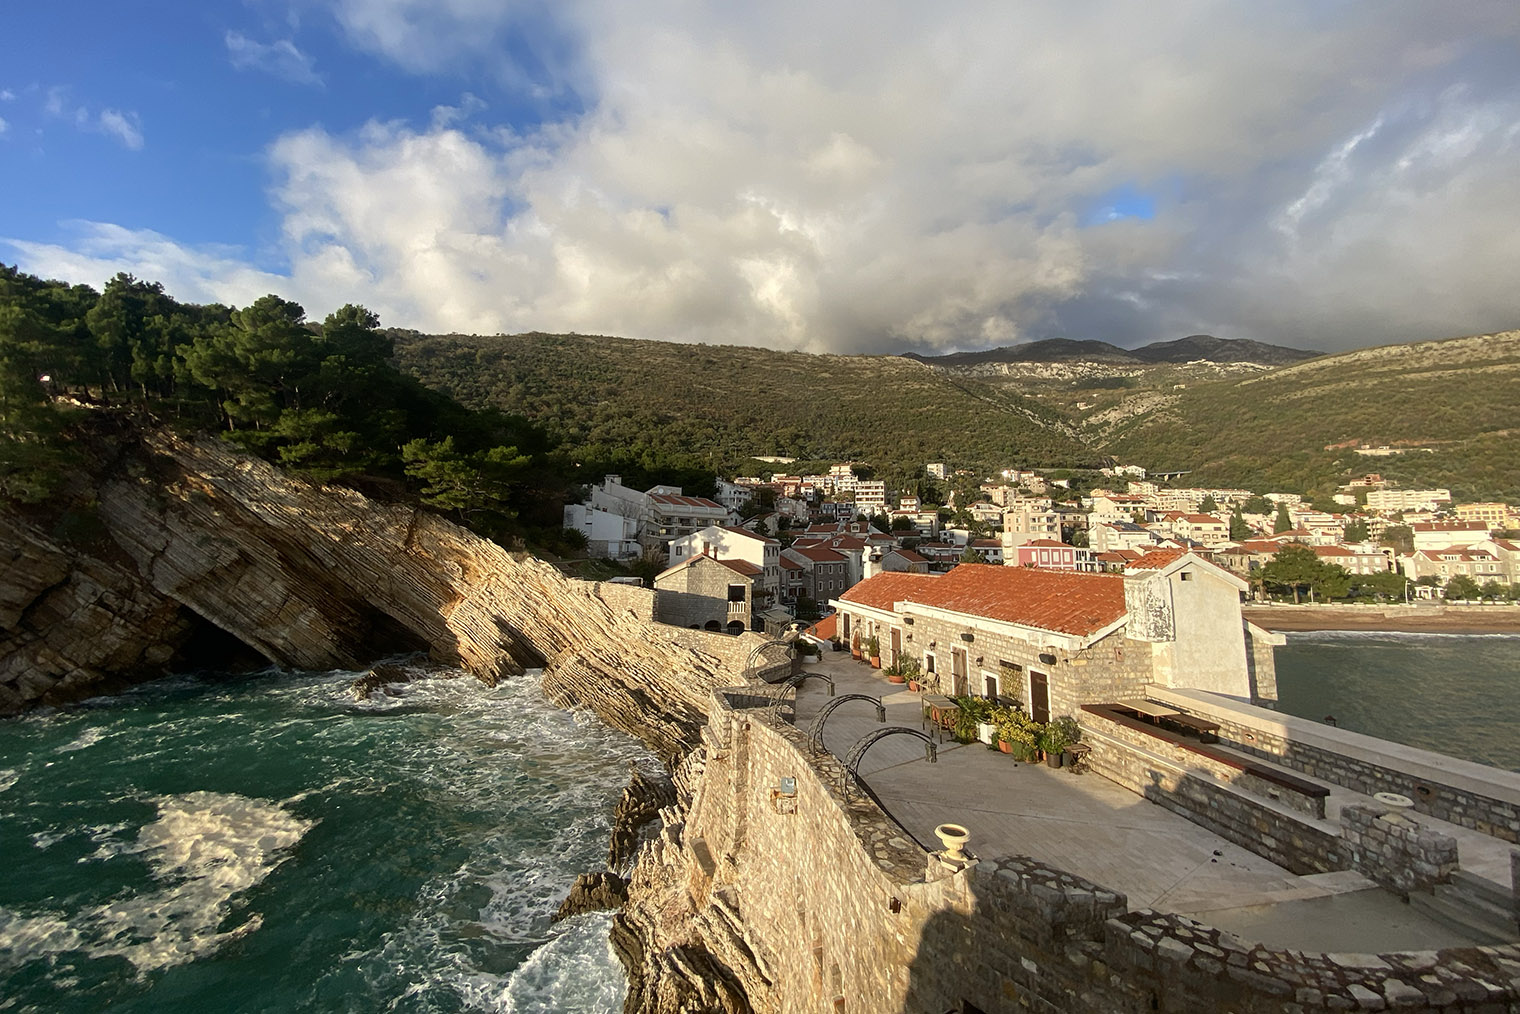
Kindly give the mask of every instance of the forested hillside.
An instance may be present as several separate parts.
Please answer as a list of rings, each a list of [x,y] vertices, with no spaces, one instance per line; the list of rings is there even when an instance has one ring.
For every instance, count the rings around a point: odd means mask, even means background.
[[[1365,349],[1281,368],[1257,376],[1198,384],[1147,401],[1126,417],[1121,405],[1107,410],[1105,432],[1093,435],[1113,454],[1157,469],[1192,468],[1186,482],[1327,493],[1346,477],[1374,470],[1406,487],[1447,486],[1458,499],[1520,501],[1520,464],[1514,456],[1520,415],[1520,330],[1496,334]],[[1393,445],[1406,453],[1387,457],[1358,456],[1351,447]]]
[[[403,370],[470,406],[511,408],[544,427],[595,479],[597,470],[654,472],[674,468],[738,468],[754,455],[784,455],[811,460],[861,460],[887,478],[911,476],[932,459],[973,467],[1056,466],[1092,462],[1096,457],[1064,416],[1029,399],[895,357],[847,357],[573,335],[433,336],[396,332],[397,359]]]
[[[118,274],[100,293],[86,286],[46,281],[0,265],[0,497],[22,504],[47,502],[80,462],[71,449],[74,426],[92,418],[91,409],[136,415],[189,429],[210,429],[308,479],[381,485],[394,495],[415,496],[488,534],[557,538],[562,523],[558,505],[565,483],[562,466],[544,435],[518,416],[467,410],[398,372],[391,363],[392,343],[369,310],[347,305],[318,325],[306,321],[303,307],[271,294],[244,308],[180,303],[156,284]]]

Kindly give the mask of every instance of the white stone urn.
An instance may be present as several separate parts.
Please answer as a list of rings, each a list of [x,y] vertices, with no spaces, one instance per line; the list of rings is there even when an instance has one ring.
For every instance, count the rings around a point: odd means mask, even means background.
[[[996,723],[978,722],[978,740],[984,744],[991,746],[995,744],[998,727]]]
[[[946,823],[937,826],[934,830],[935,835],[939,838],[944,846],[944,852],[945,858],[954,861],[964,861],[968,859],[964,852],[963,848],[969,840],[969,831],[964,827],[958,824]]]

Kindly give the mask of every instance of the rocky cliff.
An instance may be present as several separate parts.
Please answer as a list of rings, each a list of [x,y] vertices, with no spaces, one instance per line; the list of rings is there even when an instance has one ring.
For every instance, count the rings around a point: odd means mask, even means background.
[[[113,678],[153,675],[208,624],[278,665],[313,669],[356,668],[396,651],[426,650],[437,662],[465,667],[488,684],[543,664],[547,690],[567,703],[589,706],[610,724],[640,737],[671,761],[695,743],[710,689],[735,678],[735,652],[750,642],[654,625],[648,593],[569,580],[543,562],[507,550],[435,515],[403,505],[378,503],[352,490],[303,483],[212,438],[185,439],[164,431],[123,428],[97,462],[91,520],[97,532],[88,546],[66,545],[20,514],[0,514],[0,711],[97,692]]]
[[[425,650],[439,663],[464,667],[489,684],[543,665],[545,690],[563,703],[591,708],[606,722],[640,738],[674,768],[698,746],[714,688],[734,683],[763,638],[751,633],[737,638],[655,624],[651,591],[569,580],[544,562],[512,552],[425,511],[373,501],[354,490],[303,483],[212,438],[192,439],[103,420],[103,431],[80,449],[90,475],[66,509],[0,515],[0,713],[87,696],[195,659],[217,665],[218,653],[244,646],[272,664],[312,669],[357,668],[397,651]],[[704,952],[700,939],[673,947],[658,923],[644,916],[623,922],[620,942],[635,983],[629,1011],[749,1010],[740,984],[710,974],[727,964]],[[612,864],[627,863],[640,824],[675,798],[668,784],[636,780],[622,806]],[[634,907],[657,905],[657,892],[646,889]]]

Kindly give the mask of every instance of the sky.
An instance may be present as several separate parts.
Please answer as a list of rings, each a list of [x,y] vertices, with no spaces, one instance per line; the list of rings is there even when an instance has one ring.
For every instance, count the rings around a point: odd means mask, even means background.
[[[841,353],[968,350],[1062,336],[1133,346],[1200,332],[1330,351],[1520,327],[1520,11],[1514,1],[1276,0],[1271,4],[1165,0],[707,4],[689,0],[557,0],[250,0],[221,3],[65,1],[7,5],[0,63],[0,260],[36,274],[99,286],[119,271],[159,282],[181,300],[244,305],[270,291],[300,302],[316,320],[345,303],[364,303],[391,326],[460,333],[566,332]]]

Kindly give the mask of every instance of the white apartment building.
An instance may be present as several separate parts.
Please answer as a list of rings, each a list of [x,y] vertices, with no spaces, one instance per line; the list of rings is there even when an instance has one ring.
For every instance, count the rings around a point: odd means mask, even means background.
[[[887,513],[886,491],[884,480],[857,481],[855,488],[855,503],[857,512],[869,516]]]
[[[925,464],[926,472],[929,478],[944,481],[947,476],[947,471],[946,464],[942,462],[933,462]]]
[[[1437,510],[1444,504],[1451,504],[1450,490],[1444,489],[1404,490],[1400,489],[1382,489],[1368,491],[1366,505],[1368,510],[1384,513],[1425,510]]]

